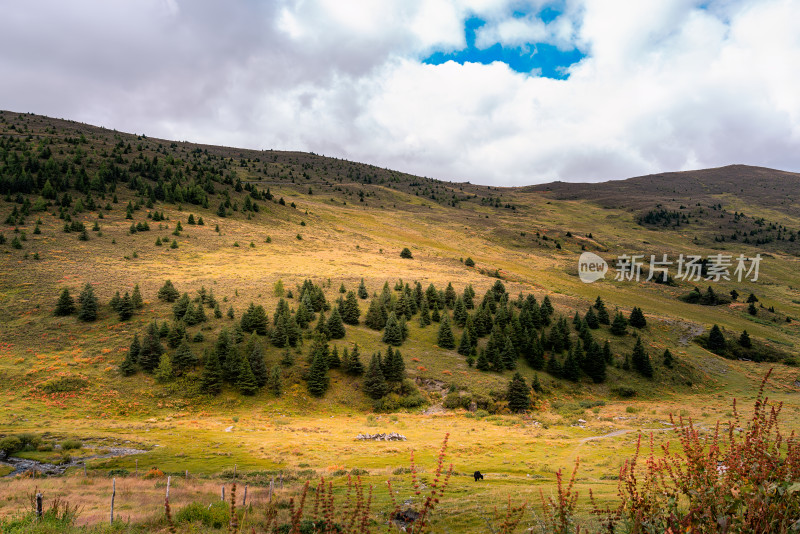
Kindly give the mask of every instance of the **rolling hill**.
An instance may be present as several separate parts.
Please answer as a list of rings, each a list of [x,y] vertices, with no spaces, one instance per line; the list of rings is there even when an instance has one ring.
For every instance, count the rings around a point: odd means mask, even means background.
[[[0,435],[42,431],[48,441],[79,437],[89,447],[131,440],[150,451],[141,457],[167,471],[217,475],[235,464],[242,470],[323,473],[358,468],[379,479],[403,464],[411,447],[430,460],[443,433],[451,431],[457,472],[470,473],[477,465],[505,477],[487,492],[496,496],[532,474],[551,484],[553,467],[571,463],[586,436],[662,425],[668,414],[683,411],[709,426],[726,415],[731,396],[752,398],[768,365],[776,366],[768,392],[792,413],[799,411],[796,365],[800,332],[800,273],[798,261],[800,214],[793,200],[800,174],[738,165],[593,184],[554,183],[520,188],[501,188],[443,181],[308,153],[248,150],[150,138],[47,117],[0,111],[0,394]],[[612,279],[617,257],[641,254],[645,276],[651,255],[762,256],[759,280],[683,280],[672,269],[672,283]],[[630,452],[634,444],[621,438],[588,451],[586,485],[617,486],[607,482],[619,466],[604,459],[612,451]],[[383,375],[396,372],[385,362],[399,357],[403,371],[379,394],[343,361],[357,346],[364,369],[380,354]],[[76,300],[89,284],[98,302],[96,318],[86,321],[74,313],[54,314],[64,289]],[[400,448],[382,443],[374,454],[352,444],[356,432],[401,430],[414,445]],[[610,264],[609,276],[590,285],[580,281],[577,261],[583,252],[594,252]],[[517,371],[525,381],[533,408],[523,417],[510,413],[508,384]],[[258,375],[255,362],[271,375],[246,395],[240,378],[244,364]],[[615,335],[610,324],[619,312],[627,322],[635,308],[642,310],[646,325],[625,324],[625,334]],[[92,459],[96,470],[133,469],[134,458]],[[355,301],[356,320],[345,320],[343,336],[332,333],[330,317],[350,312]],[[652,377],[637,367],[635,353],[638,340],[652,365]],[[397,319],[403,340],[386,343],[389,315]],[[720,297],[703,303],[686,302],[694,287]],[[513,462],[503,452],[513,443],[531,445]],[[223,375],[218,386],[206,387],[215,358]],[[185,302],[158,295],[168,279]],[[726,345],[716,349],[708,334],[718,324]],[[594,345],[602,354],[603,377],[595,377]],[[148,350],[130,358],[134,338]],[[592,322],[600,313],[603,301],[610,323]],[[0,515],[10,513],[13,505],[0,502]],[[326,384],[321,393],[310,386],[318,379]],[[36,458],[51,458],[55,452],[33,452]],[[140,294],[127,308],[118,301]],[[740,344],[746,330],[753,347]]]

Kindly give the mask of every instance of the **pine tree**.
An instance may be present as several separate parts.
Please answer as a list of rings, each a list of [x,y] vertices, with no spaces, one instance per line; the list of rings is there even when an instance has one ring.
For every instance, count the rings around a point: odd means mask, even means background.
[[[403,339],[402,331],[394,312],[391,312],[386,322],[386,326],[381,340],[389,345],[398,346],[402,345]]]
[[[420,327],[425,327],[431,324],[432,320],[431,318],[430,311],[427,299],[423,296],[420,304],[419,311],[420,311],[418,320]]]
[[[663,363],[665,367],[669,368],[673,368],[674,362],[674,358],[669,350],[670,349],[665,349],[665,351],[663,355]]]
[[[600,296],[598,296],[593,306],[597,311],[597,318],[599,323],[601,324],[610,325],[610,317],[604,302],[603,301]]]
[[[338,308],[334,307],[328,320],[326,326],[327,335],[332,339],[340,339],[344,338],[346,334],[341,315],[340,314]]]
[[[405,377],[405,363],[399,350],[395,350],[393,351],[391,347],[387,347],[387,354],[383,364],[384,377],[387,382],[401,382]]]
[[[329,385],[329,378],[327,374],[328,368],[325,355],[319,353],[315,355],[310,367],[307,382],[308,391],[314,396],[319,397],[323,396],[327,390]]]
[[[295,320],[298,326],[303,329],[306,329],[311,321],[313,320],[313,313],[311,310],[311,305],[309,299],[305,296],[298,305],[295,315]]]
[[[602,350],[596,342],[592,341],[588,346],[584,360],[583,368],[587,375],[592,379],[594,383],[601,383],[605,381],[606,377],[606,362],[603,355]]]
[[[350,375],[359,376],[364,374],[364,368],[363,364],[360,359],[360,354],[359,349],[357,343],[351,352],[350,352],[348,357],[344,358],[345,362],[347,362],[345,368],[345,372]]]
[[[562,376],[562,367],[555,355],[556,354],[551,354],[547,361],[545,368],[545,371],[552,376],[557,378]]]
[[[294,365],[294,358],[289,349],[287,348],[284,352],[282,357],[280,361],[280,365],[284,367],[290,367]]]
[[[135,335],[133,340],[124,360],[123,361],[120,366],[120,370],[123,376],[130,376],[136,373],[137,368],[136,364],[140,348],[139,343],[138,335]]]
[[[540,370],[544,369],[545,366],[544,351],[534,331],[534,334],[530,335],[530,349],[525,353],[526,361],[533,369]]]
[[[121,301],[121,297],[119,291],[117,290],[109,303],[109,306],[116,312],[118,312],[120,303]]]
[[[124,321],[128,320],[133,316],[134,308],[130,295],[126,291],[124,295],[121,299],[117,310],[120,321]]]
[[[146,334],[143,339],[139,352],[138,361],[143,370],[147,372],[152,372],[157,366],[164,351],[160,341],[159,331],[156,323],[152,322],[149,326]]]
[[[576,331],[580,331],[580,328],[582,324],[582,320],[579,313],[576,311],[572,321],[574,327],[575,327]]]
[[[134,363],[138,363],[142,360],[140,360],[142,352],[142,346],[140,342],[138,334],[134,334],[134,337],[130,346],[129,347],[128,355]]]
[[[648,354],[643,345],[640,337],[637,337],[637,341],[631,356],[631,364],[633,368],[645,377],[652,378],[653,374],[653,368]]]
[[[463,356],[467,356],[470,354],[472,347],[472,343],[469,332],[466,328],[462,334],[458,347],[457,352]]]
[[[504,345],[500,355],[501,362],[505,369],[512,370],[516,369],[517,352],[511,339],[509,336],[505,336]]]
[[[491,364],[486,354],[485,350],[481,349],[479,353],[475,364],[477,369],[481,371],[489,371],[491,368]]]
[[[755,302],[750,302],[748,308],[748,313],[752,316],[756,316],[758,312],[758,310],[754,303]]]
[[[577,348],[574,347],[569,353],[564,362],[562,369],[562,375],[565,379],[576,382],[580,379],[581,371],[580,369],[579,358],[576,354]]]
[[[223,328],[218,335],[214,345],[214,352],[220,367],[220,373],[223,373],[228,359],[234,354],[235,347],[229,331],[227,328]],[[236,367],[236,372],[238,372],[238,367]]]
[[[549,321],[549,317],[553,316],[554,309],[548,295],[546,295],[542,302],[541,311],[544,312],[544,316],[545,324]]]
[[[359,285],[358,290],[358,296],[360,299],[364,299],[368,298],[368,294],[367,290],[365,286],[364,279],[362,278]]]
[[[193,367],[198,362],[187,341],[184,338],[172,356],[172,368],[175,375],[180,376]]]
[[[435,301],[433,301],[431,317],[431,321],[434,322],[439,323],[441,320],[441,316],[439,310],[438,299]]]
[[[308,355],[308,362],[312,364],[314,360],[318,355],[326,362],[326,366],[330,358],[330,351],[327,337],[317,332],[314,336]]]
[[[376,400],[382,398],[388,391],[388,386],[381,368],[381,362],[378,354],[372,355],[372,357],[364,378],[364,392],[371,398]]]
[[[272,345],[278,348],[286,347],[289,343],[288,334],[288,326],[286,316],[282,314],[278,317],[278,321],[275,326],[271,334],[271,341]]]
[[[610,330],[613,335],[621,336],[627,334],[627,327],[628,321],[624,317],[621,312],[617,312],[614,319]]]
[[[370,303],[367,314],[365,317],[365,325],[374,330],[382,330],[386,325],[387,318],[384,315],[386,312],[379,298],[373,298]]]
[[[166,354],[162,354],[160,358],[159,364],[154,373],[155,378],[157,382],[162,383],[166,383],[170,381],[174,378],[172,365],[170,358]]]
[[[739,345],[745,348],[750,348],[752,347],[752,343],[750,338],[749,335],[745,329],[740,336],[739,339]]]
[[[327,330],[327,323],[324,312],[320,311],[319,319],[316,326],[314,330],[317,334],[321,334],[328,338],[329,338],[329,334]]]
[[[333,369],[341,367],[342,362],[339,355],[338,347],[334,346],[330,352],[327,361],[329,369]]]
[[[641,309],[637,307],[634,307],[631,312],[629,319],[629,323],[632,327],[639,328],[644,328],[646,325],[646,320]]]
[[[341,314],[343,322],[349,325],[358,325],[359,323],[360,310],[357,296],[353,291],[349,291],[346,296],[343,306],[342,314]]]
[[[208,353],[201,378],[201,391],[212,395],[216,395],[220,393],[223,385],[222,368],[216,351],[212,351]]]
[[[258,387],[262,387],[266,384],[268,377],[268,372],[265,361],[263,349],[260,341],[256,334],[251,334],[244,352],[248,358],[250,367],[255,377],[256,383]]]
[[[718,325],[714,324],[709,334],[707,345],[707,349],[718,354],[725,351],[726,347],[726,341],[722,332]]]
[[[243,331],[249,333],[255,332],[259,335],[265,336],[268,332],[268,318],[264,308],[260,305],[255,305],[252,301],[249,305],[247,310],[242,315],[240,319],[240,324]]]
[[[530,391],[525,381],[518,371],[513,377],[509,383],[507,392],[508,406],[510,410],[517,413],[527,411],[530,407]]]
[[[282,373],[281,369],[279,365],[274,365],[269,374],[267,385],[268,389],[277,397],[282,394],[283,384],[282,377]]]
[[[186,336],[186,331],[184,323],[182,321],[174,322],[173,328],[169,330],[167,337],[167,343],[169,347],[174,349],[178,347],[185,338]]]
[[[453,314],[453,319],[456,325],[463,328],[465,325],[468,317],[468,313],[465,305],[462,298],[458,297],[455,302]]]
[[[66,316],[70,315],[74,313],[76,308],[75,303],[73,298],[70,294],[68,289],[64,288],[61,293],[58,300],[55,310],[54,314],[57,316]]]
[[[258,390],[258,385],[256,379],[249,362],[249,358],[241,355],[239,365],[239,372],[236,384],[237,388],[242,395],[249,396],[255,395]]]
[[[437,339],[437,345],[441,348],[450,350],[456,347],[454,335],[450,326],[448,315],[445,313],[442,318],[439,329]]]
[[[131,295],[131,301],[134,309],[141,309],[143,306],[143,301],[139,286],[140,285],[136,284]]]
[[[173,306],[173,313],[175,320],[179,320],[183,319],[190,304],[190,299],[188,293],[184,293],[180,298],[178,298]]]
[[[542,393],[544,390],[539,378],[538,373],[535,373],[532,382],[532,389],[537,393]]]
[[[93,291],[93,288],[88,282],[78,297],[78,319],[88,322],[91,322],[97,320],[98,308],[98,301]]]
[[[220,358],[221,361],[222,371],[224,381],[232,385],[236,385],[238,380],[239,374],[241,370],[240,365],[240,355],[233,339],[232,338],[227,350],[224,360]]]
[[[585,324],[591,329],[598,329],[600,324],[597,316],[594,311],[594,307],[590,307],[586,314],[584,318]]]
[[[603,353],[604,360],[605,360],[607,364],[611,364],[613,359],[613,357],[610,344],[608,340],[607,339],[604,343],[602,351]]]
[[[445,307],[449,309],[453,309],[456,299],[456,293],[451,283],[447,283],[449,284],[445,290]]]

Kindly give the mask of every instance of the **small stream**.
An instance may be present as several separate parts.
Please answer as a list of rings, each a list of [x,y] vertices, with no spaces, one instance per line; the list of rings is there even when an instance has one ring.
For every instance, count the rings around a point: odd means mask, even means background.
[[[113,447],[108,449],[108,453],[92,455],[73,460],[67,463],[57,465],[28,459],[19,458],[11,456],[7,458],[1,463],[12,466],[15,470],[4,477],[12,477],[30,471],[35,471],[40,474],[46,476],[57,476],[62,474],[71,467],[83,465],[87,460],[96,459],[101,459],[132,455],[145,453],[150,451],[133,448]]]

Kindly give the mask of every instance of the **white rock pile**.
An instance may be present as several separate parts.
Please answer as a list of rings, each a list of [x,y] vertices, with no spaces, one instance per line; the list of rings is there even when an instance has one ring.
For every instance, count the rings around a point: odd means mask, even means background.
[[[408,439],[402,435],[395,432],[390,433],[366,434],[358,434],[355,440],[362,440],[385,441],[405,441]]]

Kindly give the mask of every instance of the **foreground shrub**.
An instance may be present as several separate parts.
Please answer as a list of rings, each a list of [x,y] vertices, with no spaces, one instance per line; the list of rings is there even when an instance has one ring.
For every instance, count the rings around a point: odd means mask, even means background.
[[[800,524],[800,446],[793,433],[786,439],[777,426],[782,404],[770,404],[763,391],[771,370],[762,382],[750,420],[743,428],[734,400],[733,419],[723,428],[718,424],[712,437],[702,435],[689,419],[687,423],[681,417],[676,427],[681,451],[672,451],[669,442],[661,447],[664,456],[656,458],[653,444],[643,467],[638,467],[641,441],[633,458],[626,461],[620,472],[619,485],[620,505],[614,510],[594,511],[604,516],[608,532],[626,531],[641,532],[746,532],[751,533],[798,532]]]

